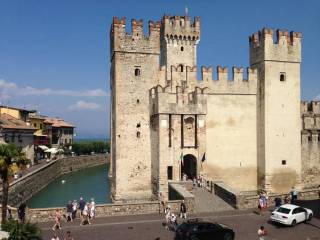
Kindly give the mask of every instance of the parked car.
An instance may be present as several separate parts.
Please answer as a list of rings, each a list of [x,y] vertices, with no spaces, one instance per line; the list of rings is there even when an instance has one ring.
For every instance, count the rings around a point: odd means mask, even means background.
[[[279,207],[279,208],[272,212],[270,217],[271,221],[279,223],[286,225],[290,225],[293,226],[297,224],[298,223],[311,220],[313,216],[313,211],[309,209],[301,207],[296,205],[290,204],[284,204]]]
[[[235,236],[235,234],[233,230],[229,227],[225,225],[211,221],[205,221],[198,219],[191,219],[187,221],[178,226],[175,237],[176,240],[207,240],[211,239],[220,240],[233,240]]]

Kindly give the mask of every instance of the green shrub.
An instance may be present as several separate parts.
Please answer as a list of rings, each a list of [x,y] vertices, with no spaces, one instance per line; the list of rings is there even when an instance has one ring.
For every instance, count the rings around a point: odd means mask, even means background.
[[[110,148],[109,142],[99,141],[82,141],[80,142],[76,142],[72,144],[72,151],[75,152],[76,155],[88,155],[92,153],[92,152],[97,153],[104,153],[109,152]]]
[[[19,223],[18,220],[9,220],[2,224],[2,230],[8,232],[9,232],[9,239],[7,240],[31,240],[29,239],[36,240],[41,240],[41,233],[40,229],[36,224],[28,222],[24,223]]]

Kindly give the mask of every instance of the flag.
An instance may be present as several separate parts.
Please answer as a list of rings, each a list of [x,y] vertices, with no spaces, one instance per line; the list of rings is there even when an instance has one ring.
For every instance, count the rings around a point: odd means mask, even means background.
[[[205,155],[206,153],[204,153],[202,158],[201,160],[203,163],[206,159],[206,156]]]
[[[180,157],[181,165],[184,166],[184,164],[183,153],[181,153]]]

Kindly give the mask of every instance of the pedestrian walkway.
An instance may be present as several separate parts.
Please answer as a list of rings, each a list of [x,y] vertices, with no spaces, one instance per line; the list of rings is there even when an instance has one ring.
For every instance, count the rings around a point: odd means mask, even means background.
[[[214,212],[225,211],[234,210],[234,208],[219,197],[213,193],[210,193],[207,189],[201,188],[195,188],[194,187],[193,192],[195,199],[195,213],[208,212]]]

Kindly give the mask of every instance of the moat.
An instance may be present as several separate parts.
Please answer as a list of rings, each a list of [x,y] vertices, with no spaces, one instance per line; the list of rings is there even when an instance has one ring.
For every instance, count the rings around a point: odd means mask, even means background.
[[[111,203],[109,182],[108,175],[108,167],[105,165],[101,165],[99,166],[93,167],[85,169],[79,171],[66,174],[60,176],[31,198],[27,202],[27,207],[32,208],[64,207],[69,200],[79,200],[80,197],[82,197],[87,201],[94,197],[96,204],[107,203]]]

